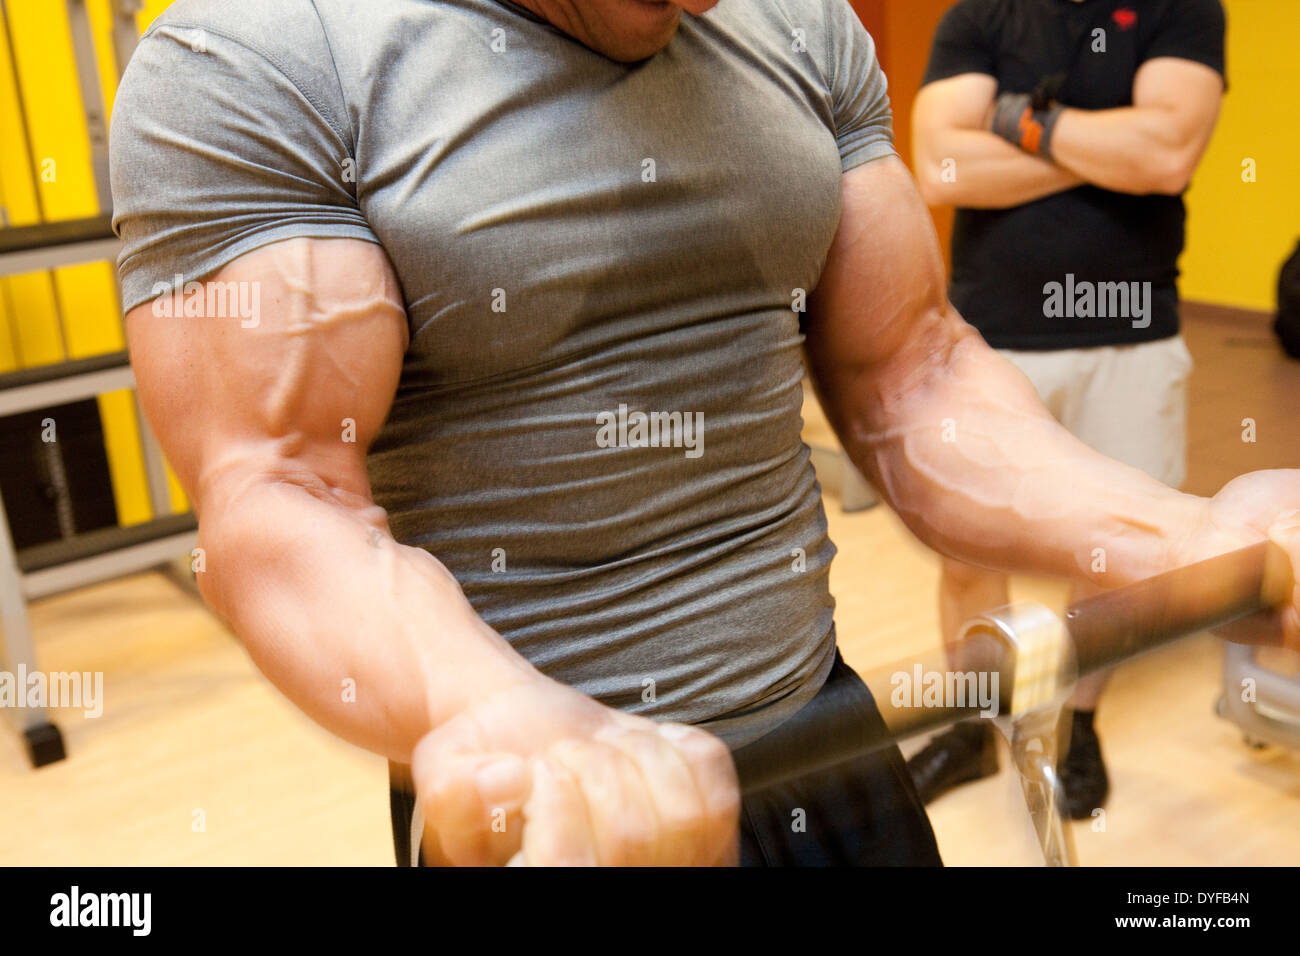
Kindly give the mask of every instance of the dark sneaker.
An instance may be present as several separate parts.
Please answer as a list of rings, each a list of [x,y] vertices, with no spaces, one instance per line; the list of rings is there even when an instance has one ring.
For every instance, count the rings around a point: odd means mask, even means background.
[[[952,789],[962,784],[995,775],[998,770],[997,748],[994,728],[988,721],[978,719],[959,723],[949,730],[937,735],[910,759],[907,765],[922,801],[927,804]]]
[[[1071,820],[1089,820],[1094,809],[1102,807],[1108,795],[1109,783],[1098,737],[1093,725],[1093,712],[1076,712],[1072,715],[1069,749],[1058,770],[1065,796],[1065,812]]]

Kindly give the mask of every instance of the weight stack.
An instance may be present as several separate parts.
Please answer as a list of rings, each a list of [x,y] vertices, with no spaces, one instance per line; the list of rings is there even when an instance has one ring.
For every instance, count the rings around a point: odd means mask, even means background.
[[[16,550],[69,538],[84,532],[115,526],[118,521],[98,404],[92,399],[0,418],[0,489]]]

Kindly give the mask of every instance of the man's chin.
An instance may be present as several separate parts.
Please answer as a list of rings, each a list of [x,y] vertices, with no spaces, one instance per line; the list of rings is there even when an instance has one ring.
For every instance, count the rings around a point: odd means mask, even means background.
[[[667,41],[647,46],[625,47],[614,49],[601,49],[597,51],[609,59],[619,63],[632,64],[648,60],[660,52],[667,46]]]
[[[631,63],[647,59],[655,55],[668,45],[679,26],[682,9],[674,4],[636,0],[627,0],[633,7],[643,9],[645,15],[636,17],[635,21],[626,23],[618,35],[610,35],[600,38],[601,42],[593,48],[607,57],[618,62]]]

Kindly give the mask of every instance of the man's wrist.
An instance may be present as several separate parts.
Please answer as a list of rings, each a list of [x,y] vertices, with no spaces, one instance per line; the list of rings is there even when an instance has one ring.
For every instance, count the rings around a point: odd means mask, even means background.
[[[1168,489],[1168,494],[1142,500],[1121,523],[1121,530],[1115,532],[1109,545],[1090,547],[1088,554],[1082,556],[1088,576],[1093,583],[1104,588],[1128,585],[1210,556],[1206,551],[1210,499]],[[1133,535],[1134,525],[1140,521],[1141,532]]]
[[[550,680],[517,652],[503,638],[480,620],[472,633],[463,634],[464,647],[459,654],[449,659],[432,659],[426,665],[423,677],[425,713],[412,743],[412,748],[426,734],[434,731],[466,710],[491,697]]]
[[[1263,535],[1241,524],[1216,521],[1212,498],[1179,493],[1176,498],[1161,507],[1157,513],[1161,522],[1157,542],[1150,557],[1151,565],[1140,577],[1148,577],[1200,562],[1224,553],[1244,547],[1263,539]]]
[[[989,127],[992,132],[1026,152],[1044,159],[1053,160],[1052,147],[1053,134],[1064,107],[1054,102],[1042,109],[1035,109],[1030,94],[1004,93],[997,97],[989,118]]]

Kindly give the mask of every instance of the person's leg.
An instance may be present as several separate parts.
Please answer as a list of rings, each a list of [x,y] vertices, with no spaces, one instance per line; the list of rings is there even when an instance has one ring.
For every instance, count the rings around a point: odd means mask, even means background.
[[[1185,478],[1187,431],[1187,388],[1193,362],[1181,336],[1149,343],[1088,350],[1081,354],[1076,387],[1070,389],[1059,417],[1068,429],[1095,450],[1137,468],[1173,487],[1180,487]],[[1066,810],[1073,819],[1086,819],[1104,803],[1110,789],[1094,718],[1110,673],[1103,672],[1080,680],[1071,699],[1072,718],[1061,727],[1061,735],[1070,737],[1059,770],[1066,797]],[[1083,581],[1072,588],[1070,603],[1096,593],[1100,589]]]
[[[1080,382],[1068,395],[1058,418],[1066,428],[1098,452],[1136,468],[1174,488],[1182,486],[1186,473],[1187,423],[1187,393],[1193,362],[1181,335],[1147,343],[1079,350],[1080,363],[1075,373]]]
[[[1109,792],[1109,780],[1095,725],[1095,715],[1103,691],[1111,674],[1107,671],[1087,676],[1078,681],[1058,733],[1060,740],[1058,771],[1065,797],[1065,812],[1070,819],[1087,819],[1104,804]],[[1069,600],[1070,604],[1098,593],[1101,589],[1080,581],[1071,588]]]
[[[957,786],[995,774],[998,768],[995,730],[989,721],[975,719],[962,722],[936,735],[919,751],[908,760],[907,766],[921,799],[927,804]],[[962,627],[973,618],[988,610],[1006,605],[1009,601],[1008,576],[943,557],[941,564],[939,596],[941,625],[944,641],[950,648],[960,635]],[[949,666],[956,671],[968,670],[964,663],[950,653]]]

